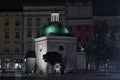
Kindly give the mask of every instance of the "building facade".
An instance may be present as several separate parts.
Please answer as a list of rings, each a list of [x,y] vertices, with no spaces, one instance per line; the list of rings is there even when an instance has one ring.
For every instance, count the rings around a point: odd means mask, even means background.
[[[35,49],[34,43],[34,39],[41,36],[42,28],[45,24],[47,24],[51,21],[50,18],[51,18],[50,15],[51,10],[54,8],[58,9],[60,14],[60,22],[68,28],[70,33],[78,37],[78,43],[76,44],[80,45],[78,44],[85,46],[89,45],[90,47],[92,44],[92,35],[93,37],[92,30],[93,23],[92,14],[92,2],[82,3],[84,2],[75,2],[74,4],[66,3],[66,6],[65,4],[47,5],[23,5],[23,11],[15,12],[16,11],[8,12],[4,12],[4,11],[0,13],[0,19],[1,25],[0,23],[1,28],[0,32],[0,43],[2,47],[0,52],[1,56],[0,64],[1,64],[0,68],[10,70],[18,69],[14,66],[18,66],[18,63],[21,62],[21,59],[24,59],[26,53]],[[20,63],[20,67],[22,64]],[[17,64],[13,64],[16,63],[17,63]],[[74,15],[73,13],[74,11]],[[20,61],[19,60],[20,58]]]
[[[24,53],[25,55],[28,51],[33,50],[34,50],[34,39],[41,36],[42,27],[46,24],[50,22],[50,17],[49,15],[51,14],[49,14],[53,8],[55,8],[59,9],[61,14],[60,16],[62,16],[61,21],[64,22],[65,6],[63,5],[52,5],[54,6],[48,5],[25,5],[23,6],[24,20],[24,36],[23,34],[24,38]]]
[[[22,64],[23,51],[23,13],[21,12],[9,11],[11,12],[1,12],[0,15],[0,24],[1,22],[0,27],[1,27],[0,32],[0,43],[1,47],[0,54],[0,68],[4,70],[4,71],[13,70],[17,70],[21,68],[22,66],[21,62]]]
[[[88,1],[84,3],[83,1],[78,1],[73,4],[72,2],[72,4],[69,2],[66,3],[66,18],[65,22],[66,20],[66,25],[68,28],[70,32],[71,33],[77,36],[78,37],[78,41],[79,43],[77,44],[80,44],[84,46],[84,47],[86,46],[90,46],[92,45],[93,35],[92,31],[93,25],[93,10],[92,1]]]

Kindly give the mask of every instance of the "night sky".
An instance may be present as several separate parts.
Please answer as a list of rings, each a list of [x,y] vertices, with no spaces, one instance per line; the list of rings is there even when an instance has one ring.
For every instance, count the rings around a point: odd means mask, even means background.
[[[73,2],[77,0],[1,0],[0,3],[0,9],[15,9],[23,7],[22,6],[22,4],[33,4],[33,3],[35,4],[38,3],[36,4],[41,3],[51,3],[49,4],[54,3],[64,3],[66,1],[72,1]],[[118,4],[116,3],[120,2],[120,0],[93,0],[94,2],[94,4],[97,8],[98,6],[101,7],[111,7],[109,6],[113,7],[111,6]],[[83,0],[81,1],[85,1],[87,0]]]
[[[117,10],[119,10],[117,8],[120,4],[120,0],[93,0],[93,4],[94,8],[93,6],[94,10],[94,14],[98,15],[101,14],[113,15],[117,14]],[[23,4],[33,4],[46,3],[50,4],[55,3],[65,3],[66,0],[2,0],[0,2],[0,9],[22,9]],[[67,0],[68,1],[72,1],[72,3],[76,1],[74,0]],[[83,0],[81,1],[85,1],[87,0]]]
[[[58,3],[56,2],[62,3],[66,1],[64,0],[3,0],[1,1],[0,2],[0,9],[18,9],[22,8],[22,5],[25,4],[32,4],[35,3],[33,4],[46,3],[51,3],[49,4],[54,3]]]

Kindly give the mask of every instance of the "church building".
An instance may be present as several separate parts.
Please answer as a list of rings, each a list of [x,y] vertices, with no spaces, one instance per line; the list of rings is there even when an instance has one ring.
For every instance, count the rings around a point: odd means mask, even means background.
[[[35,39],[34,38],[35,44],[35,53],[36,55],[35,60],[31,59],[33,61],[28,61],[27,66],[27,67],[31,67],[30,66],[32,67],[28,69],[29,71],[33,69],[35,69],[40,72],[45,73],[52,73],[52,69],[50,64],[44,61],[43,56],[44,55],[49,52],[56,52],[62,56],[62,59],[64,67],[64,72],[76,71],[85,70],[86,66],[86,59],[85,54],[84,52],[80,53],[82,52],[77,52],[77,37],[70,34],[68,30],[64,25],[59,22],[59,14],[57,9],[53,9],[51,13],[51,22],[45,25],[42,30],[42,36]],[[59,71],[60,68],[59,64],[55,64],[54,67],[54,71],[58,70]],[[57,69],[58,67],[59,69]]]

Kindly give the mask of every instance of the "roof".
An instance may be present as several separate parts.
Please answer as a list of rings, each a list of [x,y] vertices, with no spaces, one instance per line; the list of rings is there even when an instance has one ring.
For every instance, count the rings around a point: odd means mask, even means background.
[[[0,9],[0,12],[22,12],[24,10],[20,9]]]
[[[64,36],[68,34],[69,34],[69,33],[68,29],[64,26],[62,26],[64,25],[58,22],[53,22],[49,23],[49,24],[44,26],[42,32],[42,36]]]
[[[52,13],[58,13],[58,11],[55,7],[52,11]]]

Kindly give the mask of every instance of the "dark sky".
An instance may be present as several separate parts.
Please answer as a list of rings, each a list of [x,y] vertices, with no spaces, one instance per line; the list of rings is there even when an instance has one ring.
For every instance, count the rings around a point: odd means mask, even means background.
[[[27,4],[38,3],[36,4],[41,3],[62,3],[66,1],[73,1],[73,2],[76,0],[1,0],[0,3],[0,9],[12,9],[21,8],[22,6],[22,4]],[[120,3],[120,0],[94,0],[94,5],[95,3],[96,7],[100,6],[99,7],[105,6],[103,7],[112,6],[114,4],[115,4],[119,1]],[[82,1],[87,1],[85,0],[84,0]]]
[[[77,0],[1,0],[0,3],[0,9],[17,9],[22,7],[22,4],[31,4],[36,3],[34,4],[45,3],[49,3],[47,4],[56,3],[65,3],[63,2],[68,1],[74,2]],[[88,1],[86,0],[81,0],[84,1]],[[78,1],[79,1],[80,0],[78,0]]]
[[[22,7],[22,4],[30,4],[37,3],[35,4],[42,3],[55,3],[59,2],[60,3],[65,2],[65,0],[3,0],[1,1],[0,2],[0,9],[18,9]]]
[[[118,7],[120,4],[120,0],[94,0],[94,4],[93,2],[94,6],[94,14],[97,15],[119,15],[117,14],[118,8]]]
[[[64,3],[66,0],[1,0],[0,3],[0,9],[22,9],[23,4],[32,4],[35,3],[33,4],[46,3],[50,4],[55,3]],[[107,14],[111,15],[116,14],[117,10],[117,8],[120,4],[120,0],[93,0],[93,2],[94,8],[93,6],[94,10],[94,13],[99,15],[100,14],[106,14],[109,15]],[[70,1],[75,2],[75,0],[68,0],[66,1]],[[87,0],[83,0],[81,1],[85,1]]]

